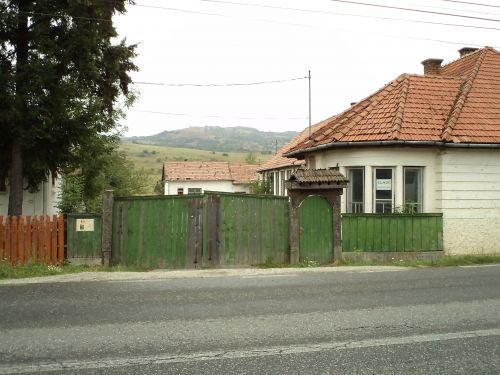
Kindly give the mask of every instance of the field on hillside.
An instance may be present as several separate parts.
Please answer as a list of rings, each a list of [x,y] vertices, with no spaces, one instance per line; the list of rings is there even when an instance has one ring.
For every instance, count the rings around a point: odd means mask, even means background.
[[[163,162],[166,161],[227,161],[231,163],[244,163],[249,154],[248,153],[220,152],[182,148],[169,147],[153,145],[122,142],[120,148],[126,155],[128,159],[134,163],[135,169],[139,170],[144,169],[150,181],[151,188],[149,193],[153,195],[154,187],[157,181],[161,179]],[[262,163],[272,156],[268,154],[254,153],[257,163]]]

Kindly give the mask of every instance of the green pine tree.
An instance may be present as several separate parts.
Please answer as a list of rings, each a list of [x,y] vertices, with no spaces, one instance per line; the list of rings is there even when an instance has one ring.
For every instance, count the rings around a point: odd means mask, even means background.
[[[135,55],[135,46],[126,44],[125,40],[115,43],[112,39],[118,36],[112,21],[113,15],[125,12],[126,0],[103,1],[99,0],[0,0],[0,178],[9,178],[9,215],[22,215],[23,188],[35,188],[47,177],[49,172],[80,168],[86,154],[95,154],[99,149],[95,144],[105,144],[107,137],[119,131],[117,121],[122,114],[116,107],[120,99],[130,105],[135,98],[129,87],[131,80],[128,72],[138,70],[132,61]]]

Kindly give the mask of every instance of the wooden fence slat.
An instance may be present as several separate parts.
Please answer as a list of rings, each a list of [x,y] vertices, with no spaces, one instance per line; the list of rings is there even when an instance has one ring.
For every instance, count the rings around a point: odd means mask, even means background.
[[[25,250],[25,260],[28,261],[32,258],[31,241],[31,236],[32,232],[31,225],[31,216],[26,216],[25,227],[25,236],[24,240],[25,246],[24,244]]]
[[[48,263],[51,264],[51,237],[50,218],[47,214],[47,216],[45,216],[45,258]]]
[[[39,255],[38,242],[39,234],[38,230],[39,230],[37,217],[36,216],[33,218],[32,229],[32,245],[31,243],[33,259],[37,260],[39,259]]]
[[[56,215],[53,215],[51,223],[51,264],[57,264],[57,235],[57,222]]]
[[[46,257],[45,250],[46,246],[45,241],[45,224],[43,216],[39,217],[39,227],[38,234],[39,242],[38,247],[39,251],[38,260],[45,260],[45,255]]]
[[[5,257],[6,259],[11,261],[11,244],[10,227],[11,229],[10,222],[10,218],[8,215],[6,218],[5,233],[6,233],[5,244]]]
[[[24,238],[24,217],[20,216],[19,218],[17,231],[18,232],[13,235],[17,235],[18,247],[18,260],[20,264],[24,264],[25,263],[25,259]]]
[[[12,222],[11,227],[11,234],[10,232],[11,240],[11,247],[12,245],[11,254],[11,261],[13,265],[16,265],[18,260],[18,251],[17,230],[17,217],[15,216],[11,218]]]
[[[58,258],[58,263],[61,267],[64,263],[64,219],[63,215],[59,215],[58,222],[58,253],[57,260]]]

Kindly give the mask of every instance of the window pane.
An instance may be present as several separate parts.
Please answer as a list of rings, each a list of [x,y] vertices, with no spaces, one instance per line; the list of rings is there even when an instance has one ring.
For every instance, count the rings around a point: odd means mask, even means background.
[[[364,168],[353,168],[348,170],[349,185],[348,194],[348,198],[347,211],[351,213],[364,213]]]
[[[392,211],[393,203],[393,170],[390,168],[376,168],[375,171],[374,187],[375,193],[375,213],[389,213]]]
[[[404,168],[404,196],[405,210],[413,213],[417,213],[422,212],[422,168]]]

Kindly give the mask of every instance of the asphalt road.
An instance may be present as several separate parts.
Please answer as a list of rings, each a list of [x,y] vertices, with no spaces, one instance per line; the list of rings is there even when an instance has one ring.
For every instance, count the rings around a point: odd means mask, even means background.
[[[232,273],[228,276],[203,277],[203,271],[194,277],[130,280],[0,284],[0,374],[38,373],[57,374],[281,374],[500,374],[500,266],[404,269],[363,268],[340,270],[297,270]]]

